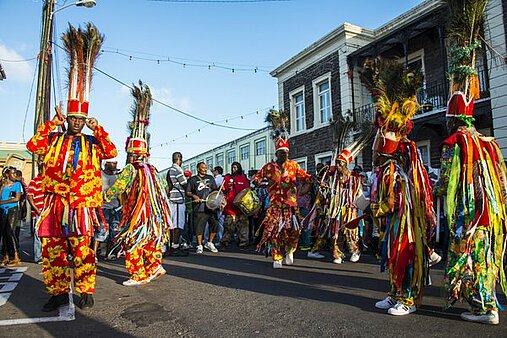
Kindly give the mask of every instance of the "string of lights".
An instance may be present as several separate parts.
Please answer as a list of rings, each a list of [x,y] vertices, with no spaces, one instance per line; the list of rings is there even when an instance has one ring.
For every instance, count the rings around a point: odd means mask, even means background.
[[[226,70],[233,73],[238,72],[248,72],[259,73],[257,72],[270,73],[270,70],[251,65],[235,65],[218,62],[200,62],[192,60],[168,56],[153,55],[157,57],[151,57],[135,56],[136,52],[118,49],[109,48],[105,48],[100,51],[106,53],[118,54],[129,59],[129,61],[136,60],[152,62],[158,64],[169,63],[178,65],[184,68],[190,67],[197,68],[201,68],[210,70],[215,69]]]
[[[258,3],[277,2],[290,2],[294,0],[150,0],[148,1],[157,2],[179,3]]]

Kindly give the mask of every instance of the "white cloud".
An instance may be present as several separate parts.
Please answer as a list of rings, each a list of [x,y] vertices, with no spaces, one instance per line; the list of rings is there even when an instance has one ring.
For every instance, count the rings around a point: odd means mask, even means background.
[[[2,66],[5,71],[7,77],[6,81],[10,81],[24,83],[31,83],[33,76],[34,67],[33,65],[34,61],[22,62],[9,62],[6,61],[2,62]],[[14,49],[9,49],[6,45],[0,44],[0,59],[5,60],[22,60],[27,58],[17,53]]]
[[[189,99],[184,97],[180,98],[176,98],[173,94],[171,89],[166,87],[159,88],[155,88],[150,86],[153,98],[168,105],[172,106],[183,111],[188,112],[190,111],[192,107],[191,103]]]

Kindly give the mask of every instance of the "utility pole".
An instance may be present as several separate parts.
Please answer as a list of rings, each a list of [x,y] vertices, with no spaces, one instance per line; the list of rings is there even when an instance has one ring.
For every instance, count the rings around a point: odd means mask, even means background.
[[[53,27],[53,16],[55,0],[46,0],[43,7],[42,20],[42,31],[40,43],[40,47],[38,65],[38,76],[34,124],[34,133],[37,129],[37,128],[50,118],[51,80],[52,49],[51,42]]]
[[[34,121],[34,133],[37,131],[38,127],[50,118],[51,84],[51,63],[52,65],[51,41],[53,29],[53,16],[55,0],[46,0],[43,5],[41,38],[40,43],[40,48],[38,58],[38,76],[36,97]],[[36,167],[36,155],[32,154],[32,179],[35,175]]]

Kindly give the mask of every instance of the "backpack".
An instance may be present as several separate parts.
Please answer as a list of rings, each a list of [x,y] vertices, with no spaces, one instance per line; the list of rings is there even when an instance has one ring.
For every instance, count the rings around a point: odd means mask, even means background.
[[[174,185],[171,179],[170,174],[170,168],[167,172],[166,176],[166,180],[168,188],[168,192],[172,191],[174,189]]]

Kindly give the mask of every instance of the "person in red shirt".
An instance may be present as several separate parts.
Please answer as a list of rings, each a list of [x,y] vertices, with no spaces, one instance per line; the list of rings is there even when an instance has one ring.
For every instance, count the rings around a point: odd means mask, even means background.
[[[225,249],[229,244],[231,236],[236,228],[238,232],[240,242],[239,247],[243,249],[247,247],[249,242],[248,233],[249,230],[248,217],[241,212],[233,203],[234,200],[238,193],[249,187],[249,182],[243,171],[241,164],[237,162],[233,162],[231,166],[231,174],[226,175],[224,178],[224,183],[222,189],[226,195],[226,199],[227,203],[222,213],[225,217],[224,222],[224,232],[221,241],[221,248]]]
[[[31,207],[31,216],[34,224],[36,224],[39,219],[43,209],[44,205],[44,194],[42,190],[42,168],[42,161],[40,157],[37,161],[38,167],[38,173],[30,182],[26,191],[27,199]],[[42,262],[42,252],[41,241],[36,231],[34,231],[34,262],[41,264]]]

